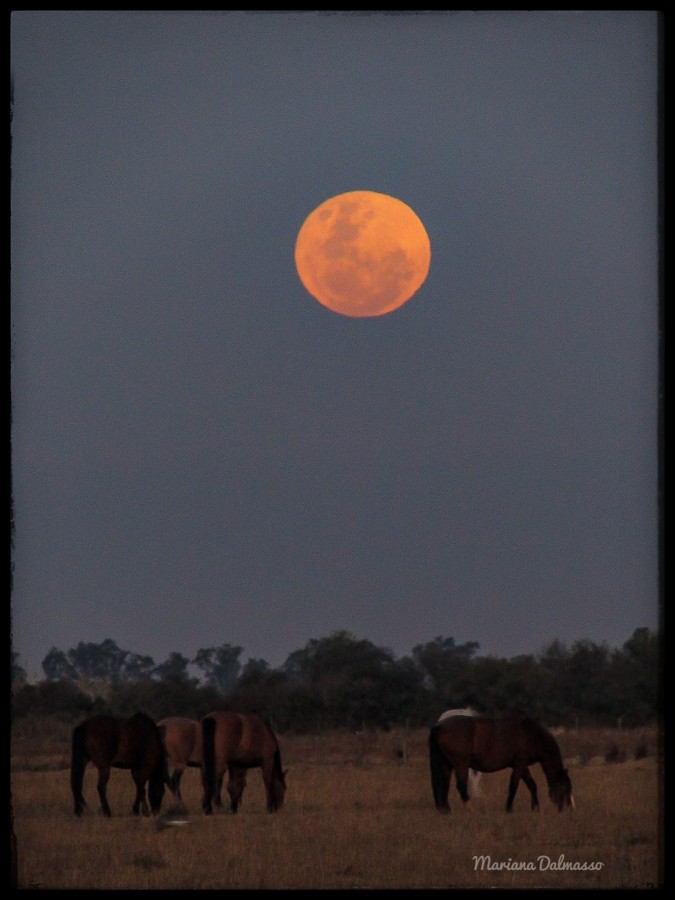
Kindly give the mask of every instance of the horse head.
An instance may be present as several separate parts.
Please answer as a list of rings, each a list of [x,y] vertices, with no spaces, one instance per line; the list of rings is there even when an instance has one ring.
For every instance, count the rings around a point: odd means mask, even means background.
[[[566,807],[570,807],[574,810],[575,806],[572,791],[572,784],[566,769],[561,769],[552,781],[550,785],[549,795],[551,800],[557,807],[560,813]]]
[[[281,809],[284,803],[286,788],[286,779],[285,777],[288,770],[279,769],[275,774],[272,784],[273,801],[276,809]]]

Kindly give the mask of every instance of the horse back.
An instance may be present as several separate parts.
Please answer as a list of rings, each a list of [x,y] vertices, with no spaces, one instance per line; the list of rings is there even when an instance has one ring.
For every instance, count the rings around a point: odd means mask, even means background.
[[[433,728],[436,733],[437,741],[445,756],[454,764],[462,762],[469,757],[473,749],[476,718],[469,716],[450,716],[439,721]]]
[[[474,758],[477,764],[483,771],[498,770],[510,766],[517,759],[528,755],[526,746],[523,744],[521,728],[513,726],[508,720],[492,719],[487,717],[476,721],[476,732],[474,744]]]
[[[484,772],[496,771],[512,766],[518,761],[528,765],[540,761],[542,756],[541,729],[534,721],[520,713],[502,718],[476,717],[473,721],[473,737],[470,758],[471,767]]]
[[[510,765],[519,753],[520,742],[519,735],[512,727],[503,728],[501,721],[481,716],[454,716],[438,722],[436,726],[438,743],[448,761],[453,765],[467,766],[478,771],[486,772],[497,771]]]
[[[259,766],[263,759],[273,756],[278,748],[276,737],[261,717],[256,714],[242,714],[231,712],[216,712],[208,715],[215,721],[214,752],[219,769],[231,764],[235,764],[247,767]]]
[[[112,716],[91,716],[75,728],[79,735],[79,745],[84,755],[96,765],[111,765],[114,758],[118,755],[120,743],[120,720]]]
[[[163,753],[162,743],[158,728],[153,720],[142,714],[136,714],[130,718],[119,722],[119,739],[116,753],[109,763],[115,768],[134,768],[148,764],[154,765],[158,755]]]
[[[183,717],[169,717],[158,722],[166,751],[172,761],[186,764],[190,763],[201,764],[202,760],[202,749],[201,722]]]
[[[278,749],[278,742],[271,728],[259,715],[251,714],[242,716],[242,737],[241,746],[242,752],[258,759],[267,758],[274,755]]]

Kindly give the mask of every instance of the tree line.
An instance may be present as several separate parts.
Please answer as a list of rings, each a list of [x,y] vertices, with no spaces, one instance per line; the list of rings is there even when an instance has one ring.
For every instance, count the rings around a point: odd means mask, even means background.
[[[480,655],[478,642],[456,643],[452,637],[441,637],[414,647],[410,655],[397,659],[391,651],[342,630],[309,642],[301,649],[293,651],[279,668],[271,668],[264,659],[240,660],[243,648],[228,644],[200,649],[192,661],[176,651],[159,665],[150,657],[123,650],[110,638],[99,644],[82,642],[66,652],[53,647],[41,663],[45,679],[30,685],[16,655],[12,653],[12,714],[15,719],[29,715],[54,715],[68,720],[98,713],[128,715],[142,708],[156,719],[179,714],[198,719],[217,707],[258,712],[285,733],[318,733],[333,729],[420,727],[432,723],[444,709],[469,706],[488,714],[500,714],[510,709],[522,709],[551,727],[605,726],[634,727],[655,723],[659,713],[660,658],[658,633],[638,627],[620,649],[582,639],[568,646],[555,639],[540,653],[504,658]],[[190,666],[200,671],[200,678],[190,673]]]

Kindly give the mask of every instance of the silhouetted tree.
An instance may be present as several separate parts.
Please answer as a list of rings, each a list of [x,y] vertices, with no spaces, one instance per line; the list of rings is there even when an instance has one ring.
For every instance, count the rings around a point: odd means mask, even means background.
[[[55,681],[65,678],[76,682],[78,677],[78,672],[76,668],[69,660],[64,652],[53,646],[43,660],[41,664],[44,673],[48,680]]]
[[[288,696],[289,680],[287,675],[279,669],[272,669],[264,659],[249,659],[243,668],[235,689],[224,698],[227,706],[240,712],[256,712],[274,724],[274,730],[285,730],[289,723],[288,714]]]
[[[398,666],[391,651],[374,645],[369,640],[359,640],[347,631],[340,630],[321,640],[310,640],[304,648],[289,655],[283,667],[291,680],[305,689],[300,696],[311,699],[312,715],[321,711],[320,719],[323,727],[339,727],[360,728],[367,725],[386,727],[401,716],[409,713],[419,679],[413,680],[411,667],[407,664]]]
[[[120,676],[120,680],[126,682],[132,682],[149,679],[155,671],[155,664],[152,656],[128,653],[121,670]]]
[[[478,642],[457,645],[453,638],[439,637],[413,648],[412,656],[397,660],[391,652],[342,630],[312,641],[290,654],[281,669],[272,669],[265,660],[250,658],[242,668],[239,658],[243,649],[226,644],[200,650],[193,662],[203,671],[205,684],[187,674],[190,661],[177,651],[156,667],[151,657],[123,651],[110,638],[99,644],[81,643],[66,653],[53,646],[41,664],[47,681],[35,686],[17,682],[23,671],[12,653],[13,717],[35,713],[71,717],[95,710],[128,714],[142,708],[154,716],[187,715],[196,719],[225,704],[244,711],[260,711],[282,732],[314,732],[334,728],[388,727],[393,724],[419,726],[431,724],[446,707],[470,705],[486,713],[499,714],[513,708],[523,709],[550,726],[584,724],[637,726],[654,722],[659,714],[660,636],[639,627],[619,650],[581,640],[569,647],[554,639],[539,654],[504,659],[477,656]]]
[[[568,719],[573,720],[576,725],[583,725],[595,722],[606,722],[612,720],[612,690],[607,681],[609,654],[609,649],[604,645],[600,645],[588,640],[581,640],[574,643],[562,667],[563,679],[560,687]]]
[[[563,683],[565,667],[569,652],[564,644],[556,639],[545,646],[538,659],[542,693],[547,719],[550,724],[569,726],[574,724],[573,715],[567,705],[567,693]]]
[[[238,681],[238,687],[245,686],[251,684],[260,684],[265,682],[269,677],[272,671],[268,663],[263,659],[249,658],[242,669]]]
[[[170,653],[169,657],[163,662],[153,668],[152,675],[161,680],[174,680],[178,681],[191,679],[187,668],[191,661],[188,658],[175,651]],[[195,679],[195,685],[198,680]]]
[[[644,724],[657,718],[659,713],[659,688],[663,683],[660,669],[662,662],[659,645],[659,636],[646,628],[638,628],[624,644],[622,648],[612,654],[610,664],[610,674],[608,681],[612,685],[615,698],[615,716],[618,723],[627,726]]]
[[[457,645],[452,637],[444,638],[438,635],[433,641],[415,646],[411,655],[425,677],[425,683],[438,705],[444,707],[466,705],[466,695],[469,688],[469,664],[481,645],[477,642],[472,641]]]
[[[217,690],[224,695],[234,689],[241,669],[239,658],[242,652],[242,647],[223,644],[218,647],[200,649],[193,661],[204,673],[206,683]]]
[[[124,668],[129,653],[118,646],[116,642],[108,638],[99,644],[81,642],[73,649],[69,650],[67,656],[69,661],[80,675],[88,679],[98,680],[111,684],[115,684],[123,679]]]
[[[507,661],[489,656],[473,659],[468,668],[464,666],[464,675],[460,684],[453,684],[451,694],[442,705],[444,709],[451,707],[467,706],[486,714],[498,714],[510,708],[515,699],[509,696],[511,686],[507,674]]]
[[[528,711],[532,716],[538,719],[544,718],[545,709],[538,663],[534,655],[520,655],[508,660],[502,660],[503,672],[499,687],[499,704],[495,709],[519,709]]]
[[[27,681],[27,674],[24,668],[18,663],[19,655],[17,652],[11,651],[11,684],[14,689],[21,686]]]
[[[80,642],[77,646],[66,653],[53,646],[42,662],[42,668],[47,678],[51,680],[66,678],[88,684],[92,687],[99,685],[111,685],[126,681],[135,681],[150,677],[155,666],[153,659],[149,656],[136,654],[123,650],[112,639],[105,639],[101,644]]]
[[[208,686],[200,686],[195,679],[184,679],[171,677],[161,681],[145,680],[135,683],[118,683],[111,691],[107,701],[110,709],[115,715],[130,715],[139,710],[143,710],[156,720],[175,715],[198,719],[222,705],[222,698],[219,692]]]
[[[94,698],[82,692],[72,680],[64,678],[59,680],[44,681],[36,685],[26,684],[15,693],[12,703],[12,713],[14,718],[20,718],[26,715],[51,717],[70,722],[86,716],[109,711],[106,703],[100,698]]]

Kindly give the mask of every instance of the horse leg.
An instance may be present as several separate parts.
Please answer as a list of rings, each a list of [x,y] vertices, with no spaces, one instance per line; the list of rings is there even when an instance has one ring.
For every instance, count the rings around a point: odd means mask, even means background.
[[[214,804],[218,807],[223,808],[222,792],[224,777],[224,773],[216,779],[216,789],[214,799]]]
[[[182,797],[180,787],[181,781],[185,768],[178,765],[174,768],[173,772],[169,778],[167,784],[169,788],[176,798],[182,801]]]
[[[74,805],[74,812],[77,817],[81,816],[85,805],[85,801],[81,790],[75,794]]]
[[[510,778],[508,795],[506,805],[506,812],[512,812],[513,803],[520,779],[523,777],[523,773],[520,768],[514,767]]]
[[[104,766],[99,769],[99,775],[97,785],[97,789],[100,801],[101,809],[104,816],[111,817],[111,811],[107,799],[107,785],[110,775],[110,766]]]
[[[278,811],[278,805],[274,789],[274,780],[275,776],[273,760],[269,759],[260,766],[266,793],[267,811],[271,813]]]
[[[453,766],[447,761],[442,762],[438,776],[438,783],[434,785],[434,792],[437,809],[441,812],[450,812],[449,795],[453,770]]]
[[[481,774],[479,771],[470,768],[468,778],[468,785],[470,793],[470,797],[477,797],[481,796],[480,780]]]
[[[470,798],[468,792],[467,786],[469,774],[469,770],[468,766],[463,765],[455,766],[456,784],[457,790],[463,802],[466,804]]]
[[[527,767],[523,773],[522,778],[529,790],[531,795],[531,806],[532,810],[539,810],[539,806],[537,792],[537,786],[528,768]]]
[[[86,742],[83,728],[79,726],[73,730],[72,741],[70,774],[71,788],[74,804],[74,812],[76,816],[80,817],[86,804],[83,793],[83,785],[85,769],[90,760],[85,746]]]
[[[132,770],[132,777],[136,786],[136,795],[132,810],[134,815],[138,815],[141,809],[144,816],[149,816],[149,810],[146,797],[146,783],[147,779],[145,775],[137,770]]]
[[[434,803],[438,812],[445,813],[451,812],[448,797],[451,781],[453,766],[440,744],[437,729],[432,727],[429,734],[428,743],[431,784]]]
[[[71,784],[74,801],[74,814],[79,817],[82,815],[86,802],[83,793],[83,784],[84,770],[88,761],[85,760],[79,769],[75,768],[76,763],[71,770]]]
[[[242,767],[233,765],[229,765],[228,770],[229,775],[227,789],[230,799],[230,809],[233,814],[237,813],[239,808],[246,780],[246,770]],[[222,785],[222,776],[219,783]]]
[[[202,802],[202,808],[205,815],[213,815],[212,800],[212,794],[208,784],[203,781]]]

